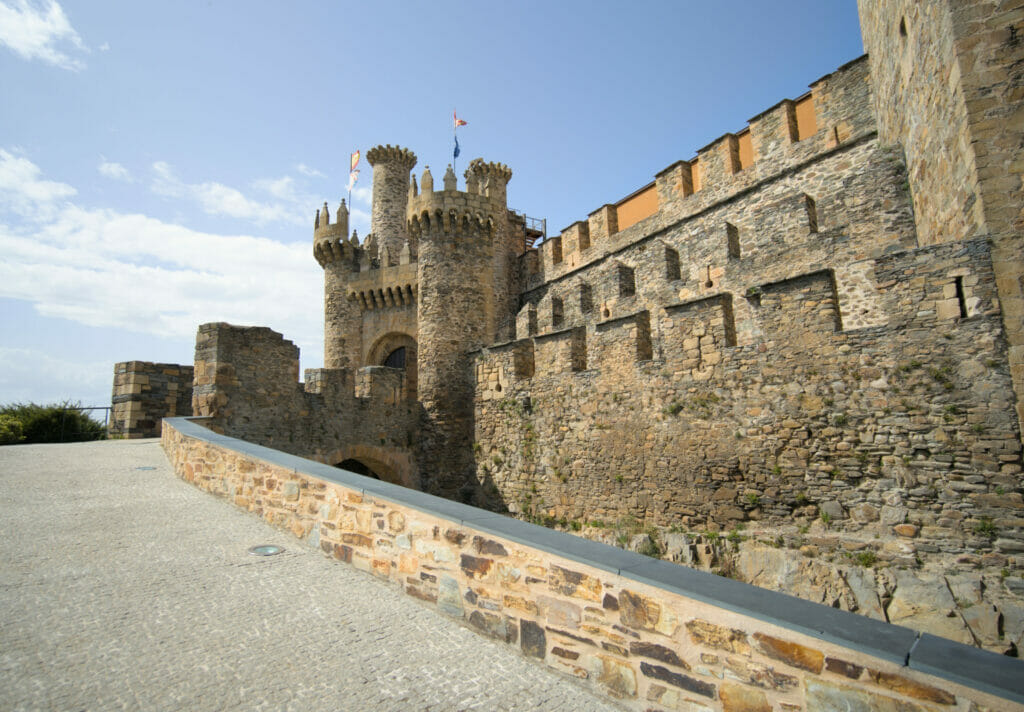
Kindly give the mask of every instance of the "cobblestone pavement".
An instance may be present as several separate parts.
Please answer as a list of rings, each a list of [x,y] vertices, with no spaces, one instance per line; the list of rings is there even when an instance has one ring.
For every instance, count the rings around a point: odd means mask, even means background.
[[[572,680],[520,657],[516,651],[479,636],[367,574],[334,562],[254,517],[175,478],[156,440],[0,447],[0,709],[9,710],[495,710],[619,710]],[[248,547],[265,543],[284,545],[286,553],[270,557],[250,556]]]

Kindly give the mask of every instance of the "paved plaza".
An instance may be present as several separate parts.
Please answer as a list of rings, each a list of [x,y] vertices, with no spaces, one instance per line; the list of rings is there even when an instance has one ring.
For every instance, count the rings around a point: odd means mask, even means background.
[[[519,656],[517,650],[481,637],[365,573],[337,563],[256,518],[175,478],[156,440],[0,447],[0,709],[7,710],[542,710],[619,710],[574,681]],[[254,557],[246,551],[256,544],[279,544],[287,550],[275,557]]]

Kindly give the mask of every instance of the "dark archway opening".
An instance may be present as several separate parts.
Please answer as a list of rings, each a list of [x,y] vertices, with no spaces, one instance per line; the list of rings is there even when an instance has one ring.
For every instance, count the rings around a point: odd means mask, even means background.
[[[404,346],[396,349],[390,352],[385,359],[383,365],[391,368],[404,369],[406,365],[406,349]]]
[[[374,478],[380,480],[380,476],[364,463],[358,460],[349,458],[336,465],[336,467],[358,474]]]

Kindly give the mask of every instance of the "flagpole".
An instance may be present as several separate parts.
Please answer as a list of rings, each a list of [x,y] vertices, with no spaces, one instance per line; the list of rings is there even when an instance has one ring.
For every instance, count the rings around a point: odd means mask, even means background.
[[[457,144],[457,123],[455,120],[456,114],[456,110],[453,109],[453,141],[456,146]],[[454,151],[454,146],[453,148],[453,170],[456,176],[458,175],[457,170],[457,157]]]

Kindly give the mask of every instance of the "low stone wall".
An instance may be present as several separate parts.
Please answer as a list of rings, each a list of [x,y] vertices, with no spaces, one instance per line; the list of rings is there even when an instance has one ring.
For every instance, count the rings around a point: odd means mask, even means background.
[[[211,432],[191,419],[179,418],[164,422],[163,445],[178,475],[293,533],[329,555],[403,587],[407,593],[556,669],[578,677],[635,710],[795,711],[800,710],[1024,710],[1024,665],[1015,660],[626,551],[330,467]]]

